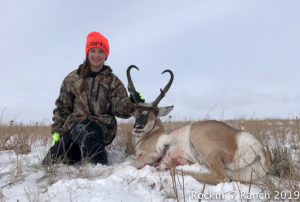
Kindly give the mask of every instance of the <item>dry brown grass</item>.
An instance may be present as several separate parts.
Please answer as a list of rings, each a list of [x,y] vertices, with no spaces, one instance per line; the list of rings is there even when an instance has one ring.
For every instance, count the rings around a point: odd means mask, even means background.
[[[31,150],[31,144],[36,141],[39,140],[46,142],[49,138],[51,136],[50,132],[50,128],[49,126],[41,125],[21,125],[23,124],[13,125],[15,124],[5,125],[1,124],[0,127],[0,151],[3,150],[13,150],[18,154],[26,154],[30,152]]]
[[[123,147],[125,144],[125,151],[127,155],[131,155],[135,154],[135,150],[133,140],[131,133],[133,124],[133,122],[123,122],[118,124],[117,137],[118,138],[120,138],[121,137],[123,141]]]

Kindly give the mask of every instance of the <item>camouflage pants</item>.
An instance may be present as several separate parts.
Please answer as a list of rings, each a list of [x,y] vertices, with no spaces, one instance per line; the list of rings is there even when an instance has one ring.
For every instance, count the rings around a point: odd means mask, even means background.
[[[107,155],[103,141],[103,134],[102,130],[100,126],[94,122],[87,119],[77,124],[74,124],[70,130],[64,134],[56,144],[52,146],[43,161],[44,165],[52,163],[58,163],[60,162],[68,164],[73,164],[79,161],[84,162],[90,162],[95,164],[99,163],[103,164],[107,164]]]

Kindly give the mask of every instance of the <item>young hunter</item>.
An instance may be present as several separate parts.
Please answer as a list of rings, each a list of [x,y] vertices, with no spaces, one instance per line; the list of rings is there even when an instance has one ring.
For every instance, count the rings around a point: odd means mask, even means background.
[[[85,161],[93,163],[107,164],[108,160],[105,146],[109,145],[115,138],[117,127],[117,122],[115,117],[125,118],[129,118],[134,110],[134,100],[144,103],[144,99],[140,93],[136,93],[132,99],[129,98],[123,83],[119,79],[105,63],[109,54],[109,44],[107,39],[101,34],[97,32],[88,33],[85,49],[86,60],[77,69],[68,74],[62,83],[59,96],[55,103],[56,106],[53,112],[53,123],[50,130],[53,134],[53,145],[44,159],[42,163],[45,165],[62,162],[68,164]]]

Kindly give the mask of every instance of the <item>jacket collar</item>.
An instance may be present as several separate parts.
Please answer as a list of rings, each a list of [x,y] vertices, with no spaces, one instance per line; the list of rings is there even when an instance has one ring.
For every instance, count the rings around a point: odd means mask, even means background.
[[[88,77],[95,77],[100,74],[106,75],[112,72],[112,70],[109,66],[105,65],[104,65],[102,69],[98,72],[93,72],[89,71],[88,75],[90,76]],[[83,67],[79,67],[77,71],[77,74],[80,75],[81,69]]]

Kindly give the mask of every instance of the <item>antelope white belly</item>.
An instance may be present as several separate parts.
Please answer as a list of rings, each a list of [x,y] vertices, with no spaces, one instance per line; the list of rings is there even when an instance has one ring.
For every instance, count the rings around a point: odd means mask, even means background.
[[[202,159],[191,143],[190,140],[190,131],[191,125],[187,125],[168,134],[162,135],[159,139],[157,143],[157,151],[162,151],[164,147],[169,146],[169,149],[168,149],[159,166],[161,168],[178,166],[179,165],[189,164],[198,162],[202,164]]]

